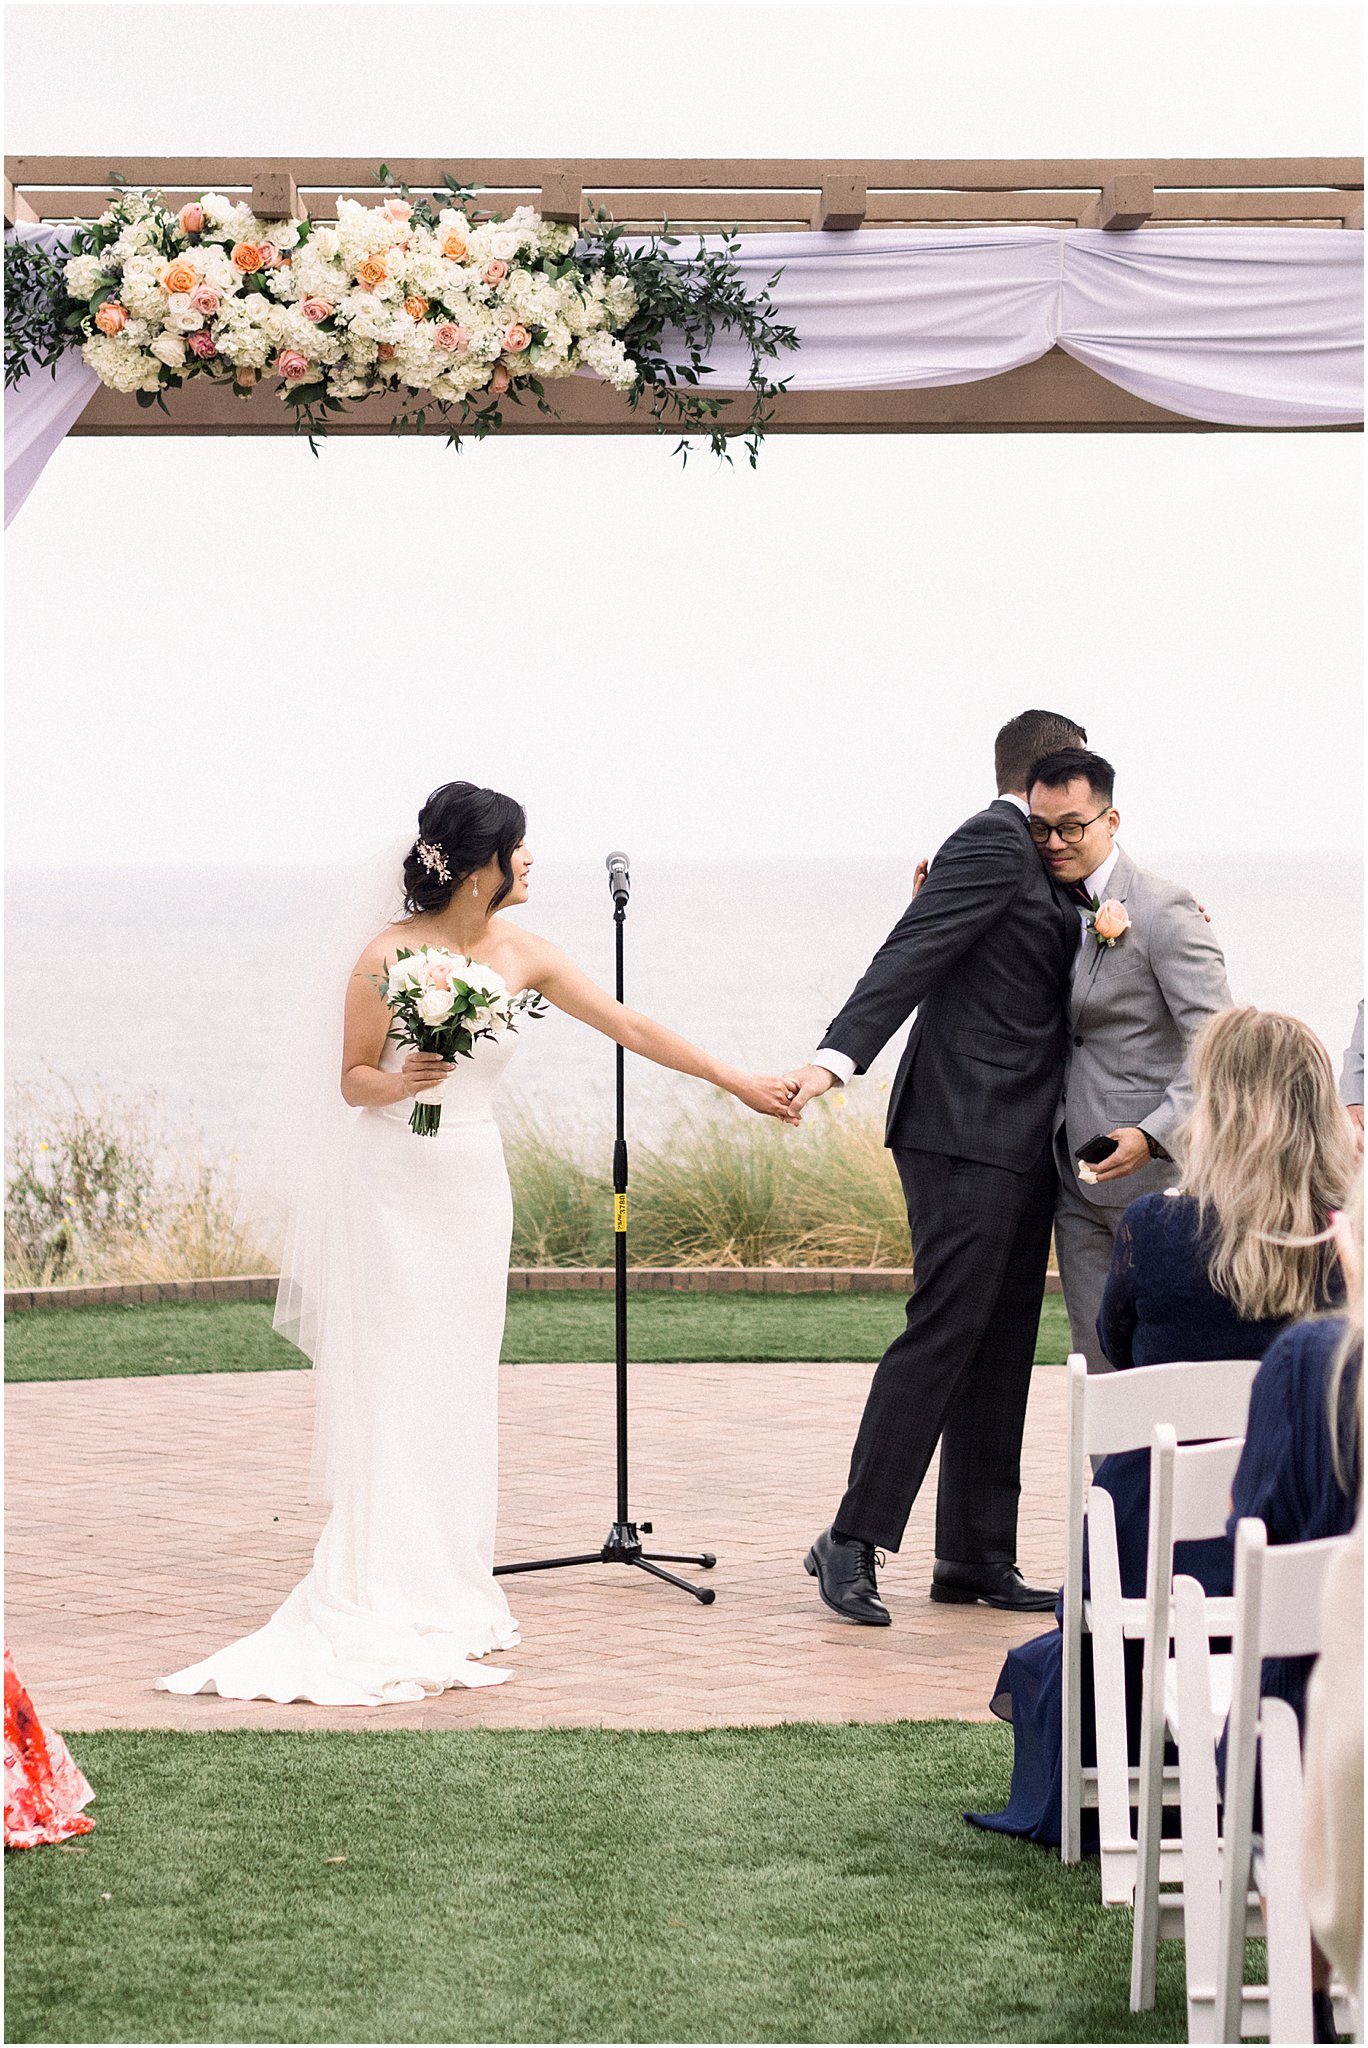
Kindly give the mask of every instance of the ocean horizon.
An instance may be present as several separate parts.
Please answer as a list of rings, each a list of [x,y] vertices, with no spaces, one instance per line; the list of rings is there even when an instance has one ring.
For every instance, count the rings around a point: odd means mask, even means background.
[[[209,1158],[228,1154],[318,938],[335,919],[348,872],[337,867],[9,870],[6,877],[8,1091],[55,1097],[66,1087],[139,1105],[154,1095],[169,1125],[197,1128]],[[627,1000],[723,1058],[776,1072],[806,1058],[908,899],[912,862],[843,860],[635,862],[626,934]],[[1363,986],[1362,907],[1357,854],[1288,860],[1217,853],[1155,851],[1126,842],[1141,864],[1186,883],[1210,910],[1236,1000],[1298,1014],[1320,1035],[1338,1066]],[[614,1051],[602,1036],[556,1012],[525,1030],[502,1096],[511,1111],[585,1132],[610,1134]],[[530,904],[511,913],[560,945],[603,986],[612,988],[614,926],[602,862],[538,863]],[[698,1082],[628,1060],[630,1117],[637,1134],[655,1136],[700,1096]],[[851,1093],[876,1089],[891,1079],[905,1027]],[[63,987],[54,993],[54,943],[62,963]]]

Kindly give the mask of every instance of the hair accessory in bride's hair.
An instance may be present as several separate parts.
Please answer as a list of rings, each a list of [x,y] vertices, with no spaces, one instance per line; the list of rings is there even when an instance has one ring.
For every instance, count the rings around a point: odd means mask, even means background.
[[[440,848],[419,838],[415,848],[418,858],[426,869],[437,876],[442,883],[449,884],[451,880],[450,870]]]

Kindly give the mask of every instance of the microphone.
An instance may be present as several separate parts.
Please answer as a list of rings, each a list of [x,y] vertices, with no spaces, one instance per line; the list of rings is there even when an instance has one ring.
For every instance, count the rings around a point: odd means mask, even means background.
[[[608,854],[606,861],[610,892],[615,903],[624,903],[628,900],[630,892],[630,881],[628,855],[619,851]]]

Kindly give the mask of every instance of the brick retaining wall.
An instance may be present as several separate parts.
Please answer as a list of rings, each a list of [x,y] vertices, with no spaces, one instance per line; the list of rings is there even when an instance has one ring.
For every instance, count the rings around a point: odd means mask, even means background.
[[[802,1293],[909,1293],[912,1270],[899,1268],[636,1268],[628,1269],[630,1291],[797,1294]],[[5,1312],[67,1308],[217,1301],[274,1301],[278,1279],[274,1274],[155,1283],[122,1283],[4,1290]],[[511,1268],[508,1275],[509,1293],[532,1291],[612,1291],[613,1268]],[[1047,1292],[1060,1292],[1059,1278],[1052,1271],[1047,1279]]]

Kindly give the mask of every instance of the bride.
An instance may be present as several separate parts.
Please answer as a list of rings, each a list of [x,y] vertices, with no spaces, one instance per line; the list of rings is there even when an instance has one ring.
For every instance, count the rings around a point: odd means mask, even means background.
[[[318,1396],[311,1497],[332,1503],[310,1570],[262,1629],[156,1684],[173,1693],[369,1706],[508,1679],[511,1669],[477,1661],[520,1640],[493,1564],[497,1494],[497,1389],[513,1211],[492,1099],[518,1037],[481,1038],[458,1065],[392,1044],[390,1013],[376,984],[399,948],[427,945],[461,953],[498,972],[512,994],[535,990],[558,1008],[653,1062],[723,1087],[756,1111],[789,1120],[787,1083],[737,1071],[606,995],[558,949],[497,914],[527,901],[531,865],[522,806],[496,791],[453,781],[429,797],[402,867],[403,913],[371,939],[350,972],[340,1029],[340,1096],[331,1078],[311,1122],[308,1171],[295,1170],[276,1324],[314,1359]],[[436,1135],[417,1137],[408,1129],[411,1100],[439,1084],[443,1108]]]

